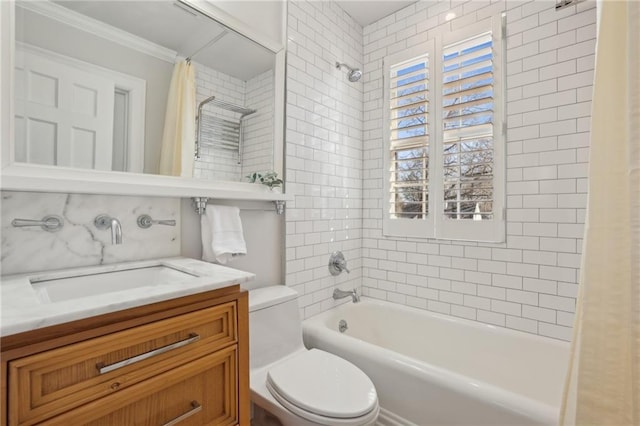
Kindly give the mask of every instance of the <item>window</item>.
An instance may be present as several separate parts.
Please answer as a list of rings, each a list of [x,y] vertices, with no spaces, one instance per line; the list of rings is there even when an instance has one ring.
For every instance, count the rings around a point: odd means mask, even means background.
[[[503,91],[501,86],[502,32],[499,24],[479,24],[460,32],[448,33],[418,47],[386,57],[384,63],[385,87],[385,164],[388,168],[385,177],[385,192],[388,196],[384,208],[383,228],[385,235],[491,241],[504,241],[504,140],[502,118]]]

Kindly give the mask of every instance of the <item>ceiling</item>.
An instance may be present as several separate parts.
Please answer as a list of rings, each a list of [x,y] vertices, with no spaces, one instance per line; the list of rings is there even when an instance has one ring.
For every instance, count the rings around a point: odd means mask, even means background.
[[[176,1],[128,1],[98,0],[82,1],[54,0],[60,5],[67,8],[175,51],[179,54],[223,73],[246,81],[274,66],[274,54],[270,51],[213,20]]]
[[[338,5],[363,27],[402,9],[411,4],[416,3],[416,0],[337,0]]]
[[[273,67],[274,54],[231,30],[221,38],[215,41],[217,35],[224,31],[225,27],[181,4],[177,1],[141,1],[87,0],[81,1],[53,0],[58,4],[173,50],[184,56],[194,56],[194,60],[217,70],[245,81],[262,72]],[[340,7],[362,26],[368,25],[416,2],[416,0],[336,0]],[[238,56],[238,52],[245,53]]]

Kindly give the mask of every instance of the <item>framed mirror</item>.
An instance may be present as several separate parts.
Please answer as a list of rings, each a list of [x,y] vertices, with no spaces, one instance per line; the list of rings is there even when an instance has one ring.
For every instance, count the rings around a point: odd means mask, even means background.
[[[160,1],[25,1],[15,1],[14,11],[13,86],[13,135],[7,148],[3,137],[3,154],[9,154],[9,161],[3,160],[5,174],[7,167],[39,173],[66,171],[95,178],[112,174],[119,179],[150,181],[146,175],[167,175],[216,183],[245,181],[248,174],[273,170],[282,174],[284,98],[284,50],[279,44],[258,36],[241,34],[237,20],[230,26],[219,22],[225,18],[234,19],[209,4],[192,0]],[[190,77],[175,80],[179,67],[190,69]],[[180,162],[183,167],[171,170],[161,164]],[[193,93],[184,91],[185,81],[192,83]],[[177,145],[167,145],[167,139],[179,140]]]

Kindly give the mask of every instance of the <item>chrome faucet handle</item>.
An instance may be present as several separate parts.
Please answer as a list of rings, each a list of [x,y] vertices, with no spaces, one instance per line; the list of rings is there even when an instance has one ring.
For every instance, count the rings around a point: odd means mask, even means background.
[[[347,266],[347,262],[342,252],[340,251],[336,251],[331,254],[328,266],[331,275],[335,276],[339,275],[342,271],[346,271],[347,273],[351,273]]]
[[[169,226],[176,226],[176,220],[153,220],[150,215],[144,214],[137,217],[137,223],[139,227],[145,229],[150,228],[154,224],[164,225]]]
[[[56,232],[60,230],[64,225],[64,220],[62,217],[55,215],[47,215],[40,220],[22,219],[13,219],[11,223],[13,227],[24,227],[39,226],[44,230],[50,232]]]
[[[343,270],[348,273],[350,273],[350,270],[348,269],[346,260],[343,260],[337,263],[339,264],[335,265],[342,270]]]

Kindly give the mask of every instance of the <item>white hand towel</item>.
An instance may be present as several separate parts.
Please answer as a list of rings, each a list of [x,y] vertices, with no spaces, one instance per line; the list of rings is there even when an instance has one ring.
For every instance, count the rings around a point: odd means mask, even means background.
[[[203,260],[210,262],[216,262],[224,264],[231,260],[234,256],[245,255],[247,251],[244,238],[239,208],[230,206],[207,205],[205,213],[201,217],[201,225],[203,249]]]

